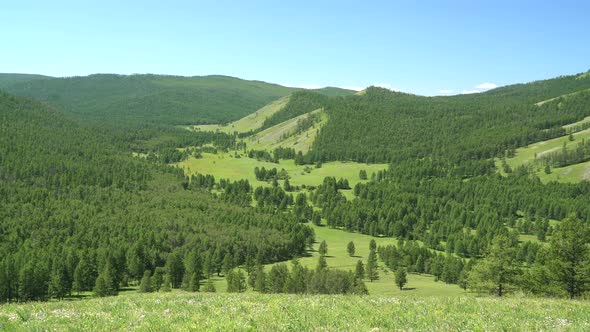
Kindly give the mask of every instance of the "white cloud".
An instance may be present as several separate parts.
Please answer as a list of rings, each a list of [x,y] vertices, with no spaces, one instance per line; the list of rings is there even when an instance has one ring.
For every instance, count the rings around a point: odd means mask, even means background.
[[[472,90],[464,90],[460,93],[463,94],[470,94],[483,92],[479,90],[474,89]]]
[[[446,89],[443,89],[439,90],[439,93],[442,94],[450,94],[454,92],[454,90]]]
[[[496,88],[497,86],[496,84],[487,82],[484,82],[474,87],[477,89],[487,90]]]

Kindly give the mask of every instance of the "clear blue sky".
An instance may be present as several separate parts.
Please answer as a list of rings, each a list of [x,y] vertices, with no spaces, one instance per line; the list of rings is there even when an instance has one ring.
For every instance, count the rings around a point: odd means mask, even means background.
[[[38,73],[55,76],[87,75],[93,73],[150,73],[184,75],[221,74],[294,86],[327,86],[360,87],[377,84],[414,93],[429,95],[441,94],[441,90],[450,90],[454,93],[581,72],[590,69],[590,1],[442,1],[205,1],[20,1],[4,1],[0,7],[0,72]]]

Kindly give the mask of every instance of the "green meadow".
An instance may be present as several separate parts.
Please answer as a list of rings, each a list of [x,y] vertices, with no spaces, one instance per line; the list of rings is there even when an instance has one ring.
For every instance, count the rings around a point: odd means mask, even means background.
[[[310,225],[314,230],[316,237],[316,242],[313,250],[309,252],[310,256],[300,258],[299,261],[302,265],[312,269],[316,267],[319,257],[317,249],[321,241],[326,241],[328,248],[326,259],[329,268],[345,270],[354,270],[358,260],[362,260],[365,265],[369,254],[369,245],[371,240],[374,239],[378,246],[384,246],[390,244],[397,244],[397,240],[393,238],[372,237],[364,234],[348,232],[323,226]],[[450,296],[467,295],[459,286],[436,281],[432,275],[408,274],[408,282],[403,291],[396,287],[394,281],[394,273],[384,266],[383,262],[379,261],[379,279],[372,282],[365,280],[369,294],[389,296]],[[355,254],[352,258],[347,252],[347,245],[351,240],[355,245]]]
[[[98,298],[82,301],[69,301],[0,305],[0,330],[13,331],[111,331],[115,330],[136,331],[391,331],[395,330],[438,331],[588,331],[590,327],[590,302],[547,299],[517,298],[435,297],[360,296],[330,295],[307,296],[274,294],[185,293],[180,291],[169,293],[135,294],[116,297]]]
[[[565,143],[567,147],[572,147],[580,141],[590,139],[590,129],[587,129],[573,134],[574,141],[569,141],[568,135],[531,144],[525,147],[517,149],[514,158],[506,158],[507,164],[513,169],[521,165],[532,164],[536,166],[535,170],[540,179],[544,182],[555,181],[574,183],[586,179],[590,179],[590,162],[586,162],[557,168],[552,168],[552,172],[549,174],[544,173],[544,167],[539,164],[534,164],[535,160],[545,154],[560,151],[563,147]],[[590,117],[583,120],[563,127],[565,128],[570,127],[590,121]],[[501,165],[501,161],[497,158],[496,163],[497,168],[503,172]]]
[[[225,125],[218,124],[190,126],[186,128],[188,129],[208,131],[219,131],[231,134],[235,132],[246,132],[260,128],[265,120],[267,118],[279,111],[287,104],[289,97],[287,96],[272,102],[253,113],[246,116],[238,120]]]
[[[352,189],[358,183],[364,181],[359,179],[359,174],[360,170],[365,170],[370,177],[372,173],[387,169],[389,165],[383,164],[365,164],[353,162],[330,162],[322,164],[321,168],[316,168],[312,165],[295,165],[294,160],[281,160],[278,164],[269,162],[261,161],[241,155],[239,158],[235,156],[235,152],[214,154],[208,153],[203,153],[201,158],[190,157],[176,165],[183,169],[187,175],[199,173],[204,174],[210,174],[214,176],[218,179],[222,178],[234,180],[242,179],[246,179],[254,186],[265,186],[270,184],[266,182],[257,180],[254,173],[254,167],[270,169],[275,168],[278,170],[284,169],[288,172],[291,185],[299,186],[303,185],[310,186],[316,186],[322,183],[325,177],[330,176],[334,176],[338,178],[347,178]]]
[[[298,151],[305,153],[310,150],[318,131],[327,121],[327,115],[320,109],[301,115],[266,129],[255,135],[247,138],[244,140],[250,149],[271,151],[279,147],[288,148],[292,148]],[[298,121],[307,117],[311,114],[318,114],[319,120],[313,126],[299,133],[296,132]]]

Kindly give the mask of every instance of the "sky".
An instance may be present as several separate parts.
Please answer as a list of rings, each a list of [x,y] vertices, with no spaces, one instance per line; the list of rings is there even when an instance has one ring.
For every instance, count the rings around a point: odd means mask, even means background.
[[[151,73],[189,76],[219,74],[300,87],[334,86],[360,89],[372,85],[423,95],[437,95],[481,92],[494,87],[584,72],[590,69],[590,1],[530,1],[526,0],[496,1],[473,0],[469,1],[324,1],[320,0],[240,1],[107,1],[35,1],[19,0],[0,3],[0,73],[33,73],[54,76],[80,76],[96,73],[116,73],[120,74]]]

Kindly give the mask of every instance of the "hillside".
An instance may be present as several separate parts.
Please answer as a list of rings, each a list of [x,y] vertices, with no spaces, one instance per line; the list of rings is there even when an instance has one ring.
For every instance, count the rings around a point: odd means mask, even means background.
[[[29,74],[18,74],[0,73],[0,90],[4,90],[8,87],[21,83],[37,80],[44,79],[51,79],[51,77],[41,75]]]
[[[0,301],[60,299],[74,292],[99,296],[113,295],[129,287],[150,293],[161,288],[194,291],[215,288],[221,291],[308,294],[399,294],[392,291],[401,272],[412,293],[399,286],[401,294],[457,296],[463,287],[482,294],[586,297],[586,279],[575,280],[573,289],[567,275],[560,272],[562,243],[574,243],[583,263],[589,260],[586,223],[590,220],[590,182],[544,184],[530,169],[518,168],[503,177],[498,175],[494,159],[510,156],[513,150],[531,143],[573,135],[574,142],[582,142],[587,129],[589,77],[569,76],[567,85],[579,91],[538,92],[555,84],[552,80],[500,98],[494,92],[477,95],[446,97],[424,97],[372,87],[361,94],[333,98],[310,91],[298,91],[264,105],[229,126],[188,130],[171,122],[144,126],[136,118],[119,124],[112,120],[94,122],[45,103],[2,94],[0,213],[4,223],[1,235]],[[508,281],[491,282],[485,269],[499,256],[507,259],[494,268],[511,268]],[[579,153],[556,157],[550,161],[560,165],[586,157]],[[359,244],[358,255],[345,256],[346,239]],[[144,76],[107,77],[109,81],[146,81]],[[154,77],[158,83],[178,88],[176,78]],[[73,94],[68,98],[81,102],[82,98]],[[248,131],[238,136],[232,128]],[[81,115],[91,109],[81,105]],[[299,257],[292,265],[283,262]],[[502,88],[505,92],[522,88]]]
[[[196,76],[190,77],[158,75],[124,75],[98,74],[81,77],[53,78],[38,75],[0,74],[0,88],[16,95],[30,97],[47,102],[59,108],[66,114],[72,115],[81,120],[127,122],[133,124],[144,122],[173,125],[187,125],[217,123],[226,123],[246,116],[274,100],[278,99],[300,89],[280,86],[259,81],[249,81],[226,76]],[[337,88],[314,89],[321,94],[337,96],[351,95],[354,91]]]
[[[256,257],[262,262],[282,261],[303,254],[306,244],[313,236],[310,229],[285,215],[268,213],[240,207],[236,197],[227,195],[221,200],[197,187],[189,187],[182,173],[155,160],[132,157],[130,152],[125,150],[125,143],[98,134],[38,102],[0,93],[0,218],[2,225],[0,236],[0,302],[15,301],[45,300],[51,297],[62,298],[70,294],[100,289],[102,295],[114,295],[130,282],[138,282],[146,270],[177,270],[178,276],[168,275],[170,285],[175,288],[188,283],[191,276],[198,283],[206,275],[202,272],[203,260],[208,259],[209,271],[221,271],[222,259],[232,256],[232,264],[243,265],[247,257]]]
[[[171,125],[210,123],[221,123],[238,119],[251,113],[268,103],[291,93],[294,89],[257,81],[248,81],[225,76],[202,76],[188,77],[153,75],[119,75],[97,74],[83,77],[58,78],[27,81],[5,86],[5,90],[16,95],[30,97],[47,102],[60,108],[65,114],[72,115],[81,120],[128,122],[133,123],[142,122],[159,123]]]
[[[573,75],[549,80],[499,88],[482,94],[464,95],[445,97],[423,97],[399,93],[377,88],[368,88],[364,94],[333,100],[325,106],[329,119],[321,130],[308,157],[310,161],[318,160],[393,161],[399,161],[418,158],[435,158],[457,164],[470,160],[483,160],[503,153],[507,149],[562,135],[560,126],[580,120],[589,115],[588,109],[583,107],[567,108],[539,109],[534,103],[570,93],[585,90],[590,87],[590,77]]]

